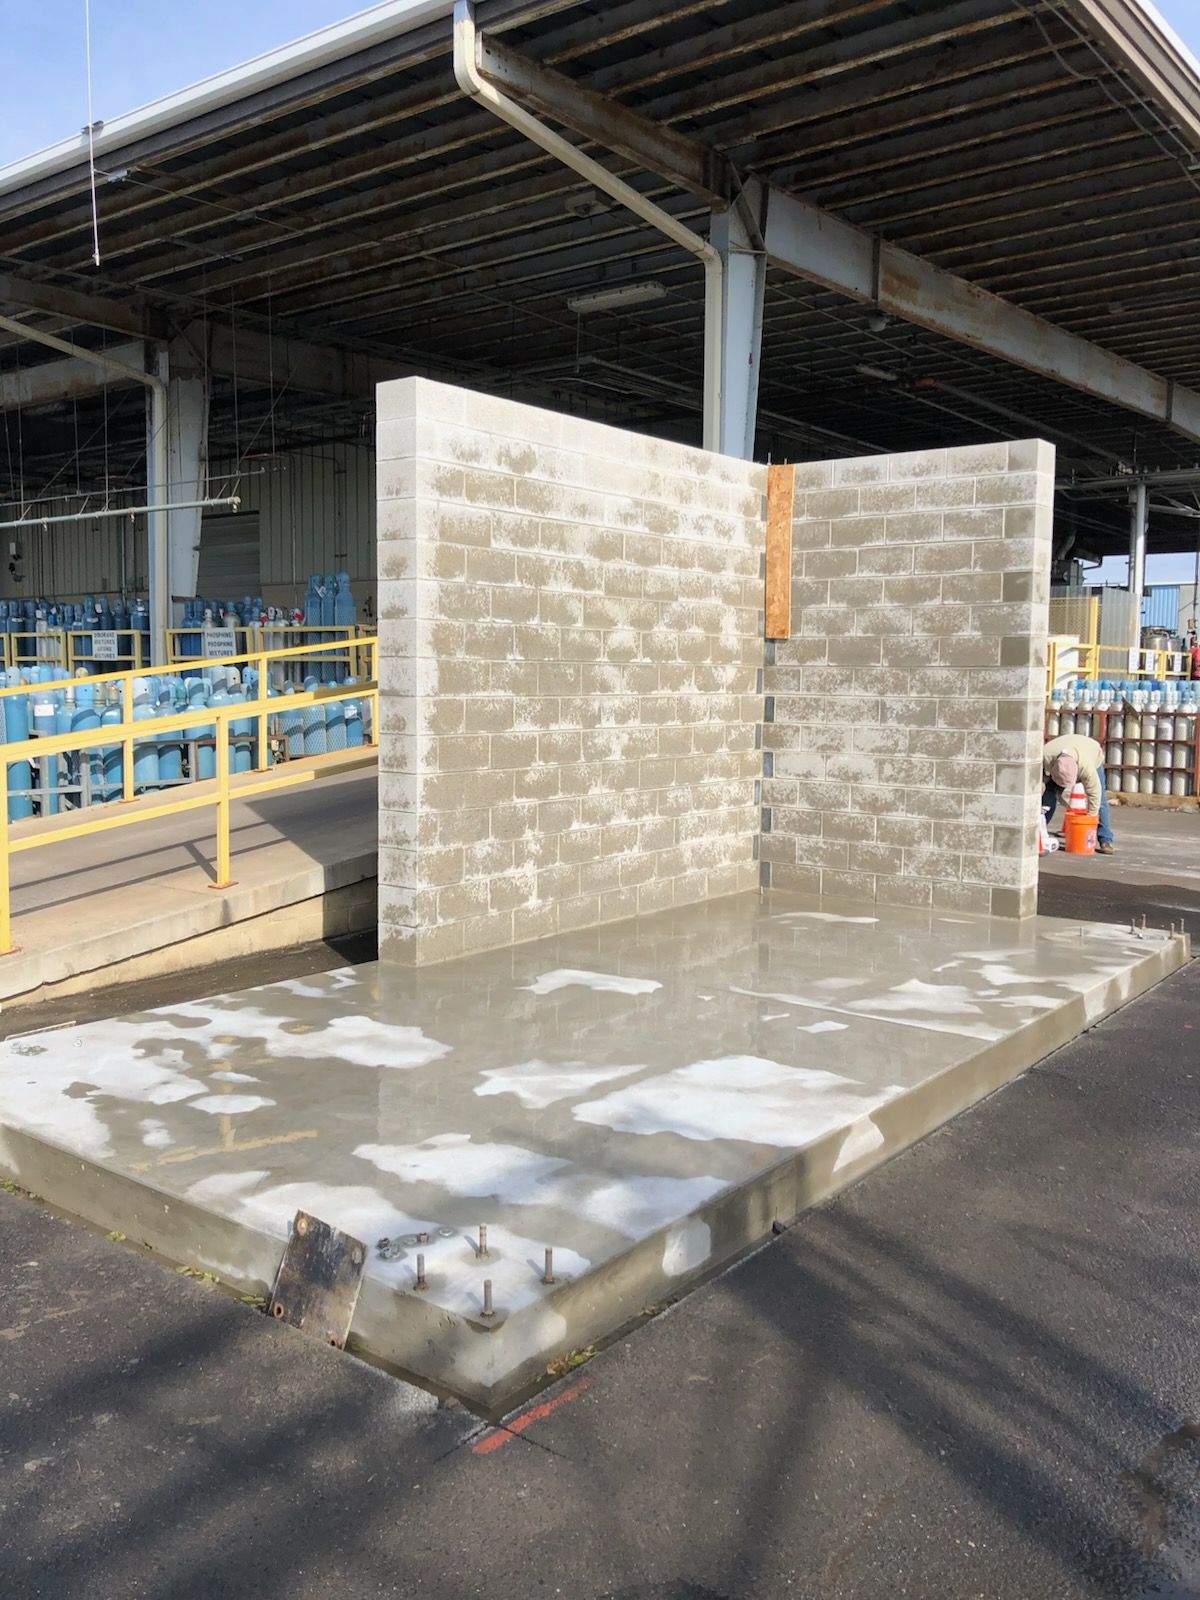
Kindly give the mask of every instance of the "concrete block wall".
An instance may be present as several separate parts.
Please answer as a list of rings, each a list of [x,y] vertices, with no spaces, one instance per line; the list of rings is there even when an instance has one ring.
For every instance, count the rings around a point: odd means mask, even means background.
[[[1020,916],[1035,911],[1037,783],[1044,690],[1054,465],[1053,447],[1033,440],[797,466],[793,536],[793,636],[767,646],[761,879],[766,886],[870,901]]]
[[[378,534],[381,704],[380,801],[380,936],[382,957],[411,964],[442,959],[752,888],[757,884],[762,687],[762,581],[766,468],[420,379],[405,379],[378,388]]]

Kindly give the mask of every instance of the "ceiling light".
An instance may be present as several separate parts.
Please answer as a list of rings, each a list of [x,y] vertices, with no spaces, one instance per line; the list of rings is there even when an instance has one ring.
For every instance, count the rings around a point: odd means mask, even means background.
[[[854,370],[861,376],[887,383],[894,383],[899,381],[898,375],[882,368],[867,364],[857,364]]]
[[[566,210],[581,218],[603,215],[612,210],[612,203],[605,200],[594,189],[578,193],[574,193],[568,196],[564,203]]]
[[[874,333],[881,333],[890,326],[891,318],[886,314],[879,311],[870,315],[867,320],[867,328]]]
[[[590,291],[567,299],[568,308],[579,314],[623,308],[659,300],[667,295],[666,287],[660,282],[652,280]]]

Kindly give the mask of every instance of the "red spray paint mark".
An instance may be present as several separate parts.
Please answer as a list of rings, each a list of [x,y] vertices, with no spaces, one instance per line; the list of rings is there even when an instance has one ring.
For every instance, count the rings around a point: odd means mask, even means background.
[[[549,1400],[532,1406],[521,1413],[503,1427],[494,1430],[471,1447],[475,1455],[486,1455],[500,1448],[534,1423],[543,1419],[564,1404],[576,1398],[590,1386],[590,1379],[582,1379]]]

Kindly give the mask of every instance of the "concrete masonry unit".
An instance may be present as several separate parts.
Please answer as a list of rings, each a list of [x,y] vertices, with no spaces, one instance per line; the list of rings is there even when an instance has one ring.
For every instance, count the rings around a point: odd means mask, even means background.
[[[833,902],[776,892],[749,893],[411,971],[369,965],[10,1041],[0,1085],[0,1169],[54,1202],[250,1291],[268,1287],[295,1211],[303,1207],[364,1240],[371,1251],[353,1334],[363,1350],[481,1405],[497,1407],[566,1350],[591,1344],[768,1235],[773,1222],[842,1187],[1183,964],[1186,938],[1111,927]],[[426,1257],[427,1290],[414,1288],[417,1251]],[[545,1247],[553,1249],[555,1283],[543,1284]],[[492,1283],[495,1315],[484,1317],[483,1282]],[[488,1256],[476,1254],[478,1224],[488,1226]],[[383,1237],[399,1246],[387,1259],[376,1248]]]

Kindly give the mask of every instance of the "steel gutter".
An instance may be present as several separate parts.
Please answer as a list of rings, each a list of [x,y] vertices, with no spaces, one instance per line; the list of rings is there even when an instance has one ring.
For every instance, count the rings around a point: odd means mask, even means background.
[[[542,123],[486,80],[479,71],[477,34],[472,0],[457,0],[454,9],[454,70],[460,90],[556,159],[697,258],[704,265],[705,281],[703,413],[703,448],[719,452],[723,393],[722,365],[724,301],[724,269],[719,251],[684,224]]]
[[[369,9],[104,123],[95,134],[94,152],[97,159],[137,139],[148,137],[352,55],[371,46],[452,15],[454,0],[385,0]],[[87,131],[0,168],[0,195],[77,166],[88,157]]]

